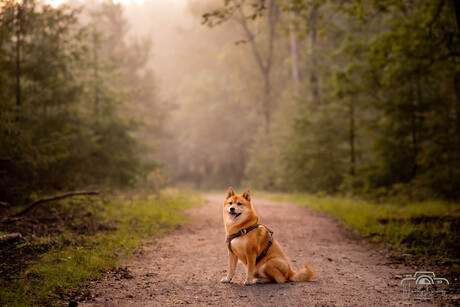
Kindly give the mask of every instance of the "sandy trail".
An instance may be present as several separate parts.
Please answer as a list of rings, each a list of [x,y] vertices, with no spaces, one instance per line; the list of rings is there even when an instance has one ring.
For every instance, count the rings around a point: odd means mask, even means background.
[[[236,276],[231,284],[220,284],[220,279],[226,275],[227,263],[227,251],[224,242],[225,235],[221,213],[222,196],[208,195],[206,204],[188,211],[191,222],[179,228],[171,234],[145,245],[132,257],[124,262],[130,274],[109,274],[90,289],[90,299],[79,304],[94,306],[166,306],[181,304],[224,306],[375,306],[426,304],[404,294],[398,276],[415,273],[413,269],[394,263],[387,257],[388,251],[371,244],[365,239],[351,233],[329,216],[304,207],[264,200],[254,199],[253,202],[261,222],[275,231],[274,235],[283,248],[294,269],[301,268],[305,262],[315,268],[317,274],[311,282],[257,285],[246,286],[243,284],[245,276],[244,266],[239,262]]]

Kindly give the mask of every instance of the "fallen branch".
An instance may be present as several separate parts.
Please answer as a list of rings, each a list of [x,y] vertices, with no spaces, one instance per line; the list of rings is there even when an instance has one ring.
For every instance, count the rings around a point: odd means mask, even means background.
[[[98,195],[100,191],[75,191],[73,192],[69,192],[58,195],[40,199],[33,202],[29,204],[23,209],[18,212],[11,215],[10,217],[17,217],[22,215],[26,213],[32,209],[39,204],[45,202],[47,202],[64,198],[77,195]]]
[[[0,244],[4,243],[8,243],[16,241],[22,238],[22,234],[20,233],[12,233],[8,234],[0,236]]]
[[[16,222],[22,221],[22,219],[18,218],[11,218],[7,217],[7,218],[0,220],[0,223],[5,224],[10,224]]]

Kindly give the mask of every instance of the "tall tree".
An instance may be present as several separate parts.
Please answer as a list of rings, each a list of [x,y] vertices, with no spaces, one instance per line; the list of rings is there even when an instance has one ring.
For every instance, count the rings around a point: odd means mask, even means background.
[[[113,33],[111,40],[99,31],[98,45],[94,46],[94,33],[84,25],[79,17],[82,11],[64,6],[57,8],[30,0],[22,3],[20,37],[17,37],[17,1],[7,1],[0,11],[0,97],[3,101],[0,105],[0,192],[3,201],[19,203],[34,193],[45,193],[58,190],[92,186],[111,186],[126,187],[134,184],[151,167],[141,166],[139,140],[133,136],[138,125],[133,119],[133,113],[126,112],[126,105],[139,90],[123,78],[127,73],[128,67],[124,65],[128,57],[124,43],[125,37],[119,37],[122,32]],[[110,9],[110,16],[116,16],[114,23],[117,27],[124,22],[120,6]],[[20,104],[17,99],[17,76],[20,76]],[[94,47],[99,47],[97,59],[92,56]],[[94,77],[94,63],[96,59],[98,76]],[[95,109],[95,88],[97,88],[97,115]],[[16,67],[19,50],[20,74]],[[140,53],[141,45],[133,45]],[[19,40],[20,49],[16,47]],[[120,46],[123,51],[117,51]]]
[[[274,45],[276,34],[276,28],[279,18],[280,11],[277,0],[270,0],[255,2],[250,5],[251,10],[248,14],[245,8],[245,4],[246,0],[234,0],[230,1],[224,1],[225,8],[217,10],[211,13],[207,13],[203,15],[204,20],[203,23],[207,24],[211,27],[234,16],[243,29],[246,36],[242,43],[250,42],[251,50],[263,79],[263,97],[261,103],[263,112],[264,130],[267,146],[271,147],[270,133],[270,129],[272,117],[272,87],[271,78],[274,61]],[[265,11],[267,32],[266,42],[266,46],[261,46],[264,42],[257,44],[256,39],[257,35],[251,29],[248,21],[253,20],[260,19]]]

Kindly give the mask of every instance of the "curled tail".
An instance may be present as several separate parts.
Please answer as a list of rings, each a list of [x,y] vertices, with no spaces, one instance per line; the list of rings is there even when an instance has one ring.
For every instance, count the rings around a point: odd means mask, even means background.
[[[314,277],[316,273],[314,269],[306,264],[305,263],[304,268],[294,272],[293,273],[289,279],[291,281],[296,282],[305,281],[309,281]]]

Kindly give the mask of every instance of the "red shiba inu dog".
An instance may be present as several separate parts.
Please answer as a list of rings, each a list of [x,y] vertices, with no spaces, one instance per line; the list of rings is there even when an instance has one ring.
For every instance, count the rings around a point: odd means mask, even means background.
[[[250,192],[247,188],[242,195],[236,195],[233,189],[230,187],[227,192],[226,198],[223,205],[223,218],[227,235],[226,240],[228,251],[228,275],[220,281],[223,283],[229,283],[234,276],[239,259],[247,269],[246,285],[251,285],[256,277],[256,283],[264,283],[273,282],[282,283],[288,281],[309,281],[314,277],[315,273],[314,269],[305,264],[303,268],[297,271],[292,270],[286,257],[281,247],[273,237],[273,232],[265,226],[258,224],[258,217],[252,205]]]

